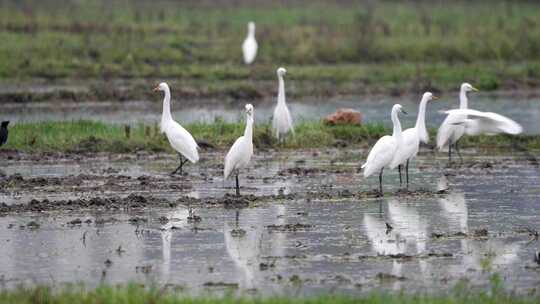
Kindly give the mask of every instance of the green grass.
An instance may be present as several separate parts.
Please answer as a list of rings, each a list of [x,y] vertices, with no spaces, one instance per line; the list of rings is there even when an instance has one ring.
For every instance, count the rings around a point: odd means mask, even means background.
[[[166,1],[153,1],[151,5],[143,1],[113,2],[102,0],[64,3],[30,0],[22,4],[18,1],[6,1],[0,8],[0,58],[10,58],[0,61],[0,81],[21,80],[38,77],[75,79],[130,78],[173,78],[193,88],[198,94],[225,95],[232,90],[249,86],[264,90],[252,80],[274,80],[276,66],[283,65],[289,68],[291,81],[312,83],[331,82],[318,92],[318,85],[290,89],[294,94],[301,95],[324,93],[362,93],[372,87],[387,90],[418,90],[427,87],[443,90],[454,89],[464,80],[472,82],[484,90],[536,86],[540,83],[540,3],[500,1],[446,1],[442,4],[429,1],[385,2],[358,3],[353,1],[336,4],[314,1],[296,4],[252,4],[245,2],[233,7]],[[246,22],[256,20],[260,48],[255,67],[245,67],[241,62],[240,46],[245,34]]]
[[[73,122],[56,122],[22,123],[16,124],[11,127],[9,141],[3,148],[32,152],[56,151],[63,152],[75,151],[80,152],[130,152],[138,150],[157,151],[172,151],[164,135],[160,133],[157,125],[139,125],[129,128],[129,139],[126,133],[125,126],[89,121],[75,121]],[[362,126],[343,125],[337,126],[328,126],[318,121],[306,121],[298,123],[295,127],[295,135],[288,138],[285,144],[280,146],[274,138],[270,124],[256,124],[254,134],[254,143],[257,149],[278,148],[294,149],[329,147],[346,145],[356,147],[369,147],[379,138],[386,134],[390,134],[391,130],[380,124],[366,124]],[[229,123],[218,120],[213,123],[195,123],[185,126],[197,140],[202,140],[213,145],[219,149],[227,149],[244,131],[244,123]],[[527,150],[540,150],[540,136],[521,135],[517,136],[500,135],[490,136],[465,137],[461,145],[465,147],[472,145],[476,147],[494,149],[513,149],[517,146]],[[430,130],[432,139],[435,135],[435,130]]]
[[[479,291],[470,291],[463,287],[458,286],[452,291],[444,294],[432,295],[398,293],[394,294],[379,292],[373,292],[363,296],[353,297],[336,294],[331,294],[305,298],[274,297],[268,298],[246,297],[234,297],[230,296],[220,297],[207,296],[191,297],[182,295],[181,287],[179,292],[172,289],[145,288],[135,284],[114,287],[105,285],[89,291],[77,286],[56,290],[46,287],[22,288],[11,290],[0,290],[0,303],[7,303],[32,304],[37,303],[60,304],[76,303],[89,304],[114,304],[125,303],[136,304],[140,303],[167,304],[180,303],[203,304],[226,304],[230,303],[247,304],[311,304],[324,303],[347,304],[359,303],[370,304],[392,304],[397,303],[420,304],[496,304],[500,303],[515,304],[538,303],[538,296],[523,297],[504,291],[500,285],[500,279],[494,278],[489,292]]]

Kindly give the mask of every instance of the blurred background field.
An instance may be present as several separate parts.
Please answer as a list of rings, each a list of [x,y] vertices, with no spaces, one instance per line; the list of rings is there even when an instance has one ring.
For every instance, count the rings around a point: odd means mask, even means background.
[[[286,65],[295,84],[289,90],[292,96],[348,94],[378,92],[397,94],[422,90],[426,88],[436,91],[455,90],[461,81],[468,80],[484,90],[536,88],[540,81],[540,3],[533,1],[282,1],[68,1],[38,0],[14,1],[2,0],[0,4],[0,84],[35,83],[40,80],[60,82],[97,81],[92,94],[87,94],[86,99],[129,99],[146,94],[148,80],[168,79],[182,83],[176,93],[188,96],[217,96],[258,98],[275,93],[275,68]],[[246,34],[246,23],[251,20],[257,22],[258,56],[254,66],[245,67],[241,62],[240,46]],[[101,85],[101,81],[108,83],[110,79],[129,79],[124,85],[130,89],[118,94],[116,88]],[[24,100],[26,96],[0,94],[0,101],[15,97]],[[33,97],[46,99],[46,94]]]

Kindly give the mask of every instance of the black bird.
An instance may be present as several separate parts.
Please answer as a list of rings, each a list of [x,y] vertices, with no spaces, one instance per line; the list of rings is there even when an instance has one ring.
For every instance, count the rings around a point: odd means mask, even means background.
[[[386,226],[386,234],[388,235],[393,229],[393,227],[387,222],[385,222]]]
[[[8,127],[9,121],[2,121],[0,129],[0,146],[4,145],[7,142],[8,138]]]

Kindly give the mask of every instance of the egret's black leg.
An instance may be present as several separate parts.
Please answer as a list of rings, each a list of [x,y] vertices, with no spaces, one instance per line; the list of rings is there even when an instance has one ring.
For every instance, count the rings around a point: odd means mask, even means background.
[[[382,177],[384,168],[382,169],[381,170],[379,176],[379,191],[381,196],[383,196],[382,181]]]
[[[240,196],[240,191],[239,182],[238,171],[235,176],[236,180],[236,196]]]
[[[409,181],[409,176],[408,172],[409,164],[409,160],[407,160],[406,165],[406,188],[408,191]]]
[[[449,165],[452,161],[451,156],[451,149],[452,145],[453,144],[449,143],[448,148],[448,153]]]
[[[184,164],[188,161],[188,159],[184,159],[182,155],[180,153],[179,156],[180,160],[180,164],[171,174],[173,175],[179,172],[181,175],[182,173],[182,168]]]
[[[402,172],[401,174],[402,165],[398,165],[399,176],[400,184],[400,189],[402,185]]]
[[[457,153],[460,159],[460,163],[463,163],[463,159],[458,146],[459,139],[457,142],[456,140],[455,147],[456,153]]]

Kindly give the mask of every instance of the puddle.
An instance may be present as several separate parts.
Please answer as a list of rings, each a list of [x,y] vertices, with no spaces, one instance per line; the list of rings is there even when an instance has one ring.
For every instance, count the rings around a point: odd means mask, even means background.
[[[393,194],[398,190],[398,173],[390,172],[384,176],[386,197],[362,199],[343,194],[369,191],[377,187],[377,178],[363,179],[358,171],[359,160],[365,151],[329,149],[322,152],[280,152],[258,153],[249,170],[241,175],[242,193],[269,199],[256,201],[247,208],[235,209],[203,204],[179,204],[169,207],[128,208],[116,211],[95,208],[64,210],[59,209],[40,213],[7,213],[0,217],[1,284],[10,288],[22,284],[57,284],[80,281],[89,286],[96,286],[102,282],[113,283],[137,282],[149,284],[169,284],[192,294],[232,292],[261,295],[310,295],[323,292],[340,291],[353,294],[369,292],[373,290],[446,291],[462,280],[467,280],[472,287],[483,288],[488,285],[491,273],[499,273],[504,279],[504,287],[524,294],[537,286],[539,266],[532,259],[540,244],[526,229],[540,227],[540,214],[536,212],[540,188],[540,168],[521,155],[505,156],[476,156],[465,150],[466,162],[457,168],[446,168],[445,158],[423,151],[420,159],[411,166],[411,189],[425,192]],[[166,173],[174,169],[175,158],[167,155],[112,156],[100,153],[82,161],[70,158],[36,162],[30,159],[7,160],[3,172],[8,176],[18,173],[23,182],[10,184],[0,191],[0,202],[8,204],[26,204],[33,198],[50,200],[137,195],[158,197],[174,202],[185,196],[211,200],[234,192],[232,180],[224,183],[221,177],[220,153],[204,154],[200,164],[187,167],[187,176],[171,177]],[[295,194],[285,200],[268,196],[288,193]]]
[[[53,121],[66,121],[88,119],[127,124],[135,124],[144,123],[151,124],[160,122],[161,106],[160,98],[152,101],[105,102],[45,102],[23,103],[8,103],[3,105],[0,120],[10,120],[14,122]],[[314,98],[303,98],[299,101],[289,97],[288,102],[294,121],[311,120],[317,120],[324,117],[339,108],[352,108],[363,112],[366,122],[381,122],[390,127],[389,110],[394,103],[400,103],[412,114],[401,118],[405,126],[414,126],[419,100],[418,96],[407,95],[400,97],[372,96],[355,96],[324,99]],[[239,121],[243,116],[243,104],[254,101],[256,121],[261,122],[266,122],[270,120],[275,104],[275,99],[267,99],[262,101],[240,100],[230,103],[221,102],[214,100],[203,100],[191,101],[173,100],[172,104],[173,116],[180,122],[184,124],[195,122],[212,122],[218,118],[228,121]],[[479,110],[497,112],[512,118],[524,126],[524,134],[540,134],[540,108],[536,106],[540,100],[536,97],[531,97],[475,94],[470,97],[469,105],[473,108]],[[442,96],[441,100],[430,104],[427,109],[427,124],[434,127],[439,125],[445,117],[437,111],[458,108],[457,93]]]

